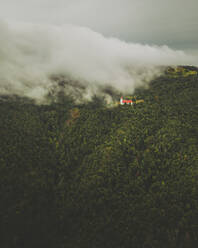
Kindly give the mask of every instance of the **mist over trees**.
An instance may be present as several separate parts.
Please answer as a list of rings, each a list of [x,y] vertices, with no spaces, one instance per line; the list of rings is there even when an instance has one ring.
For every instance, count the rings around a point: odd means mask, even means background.
[[[144,99],[143,103],[131,106],[119,106],[107,107],[102,99],[95,96],[90,103],[77,104],[69,97],[61,96],[49,105],[37,105],[30,99],[15,96],[11,97],[0,96],[0,197],[1,201],[0,208],[0,246],[4,248],[17,247],[28,247],[93,248],[128,248],[132,247],[143,248],[178,248],[197,247],[198,243],[198,141],[198,81],[197,68],[179,67],[175,69],[169,68],[166,74],[151,82],[149,89],[140,88],[135,91],[134,95],[139,99]]]
[[[96,94],[98,95],[101,87],[105,87],[110,86],[124,93],[134,91],[137,87],[148,84],[148,82],[162,74],[161,66],[175,66],[179,63],[187,65],[197,65],[198,60],[196,55],[192,55],[181,50],[174,50],[165,45],[162,46],[150,45],[128,42],[114,38],[107,37],[86,27],[78,26],[69,24],[61,26],[19,22],[2,20],[0,18],[0,31],[1,35],[0,44],[0,94],[15,94],[19,96],[33,98],[39,102],[44,102],[46,95],[53,91],[56,84],[56,79],[61,77],[65,79],[69,82],[75,82],[80,83],[83,88],[79,89],[81,93],[81,99],[88,100]],[[70,91],[67,86],[67,92],[74,94],[76,87],[73,89],[71,84]]]

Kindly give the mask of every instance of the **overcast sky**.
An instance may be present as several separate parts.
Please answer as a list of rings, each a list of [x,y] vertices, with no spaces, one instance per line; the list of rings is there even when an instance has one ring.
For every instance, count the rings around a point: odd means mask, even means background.
[[[0,0],[0,18],[5,19],[10,19],[18,21],[44,23],[60,25],[68,23],[88,27],[107,36],[112,36],[126,41],[147,44],[168,45],[173,48],[180,49],[187,49],[198,50],[198,0],[111,0]]]

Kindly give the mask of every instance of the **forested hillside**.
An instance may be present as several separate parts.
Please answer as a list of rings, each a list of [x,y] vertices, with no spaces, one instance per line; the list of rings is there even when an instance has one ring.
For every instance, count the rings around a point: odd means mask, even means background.
[[[95,97],[92,102],[78,105],[71,98],[62,97],[48,105],[37,105],[31,100],[14,96],[10,97],[1,96],[0,105],[0,225],[0,247],[5,248],[19,247],[32,248],[40,247],[69,248],[175,248],[198,247],[198,79],[197,68],[191,67],[178,67],[177,69],[169,68],[164,75],[151,82],[148,89],[137,89],[134,95],[139,99],[144,99],[144,102],[131,106],[120,106],[110,107],[105,105],[102,99]]]

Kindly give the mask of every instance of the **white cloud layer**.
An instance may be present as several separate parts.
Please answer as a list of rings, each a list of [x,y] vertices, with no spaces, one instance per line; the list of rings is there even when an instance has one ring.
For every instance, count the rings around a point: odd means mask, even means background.
[[[10,22],[0,21],[0,94],[16,94],[41,99],[47,94],[54,84],[52,77],[59,76],[82,82],[86,89],[85,95],[91,96],[91,92],[96,92],[97,87],[106,86],[111,86],[123,92],[132,91],[138,86],[159,75],[160,71],[159,66],[185,64],[196,64],[197,58],[186,54],[182,51],[176,51],[171,49],[166,46],[155,46],[143,45],[135,43],[127,43],[118,39],[112,38],[106,38],[99,33],[95,32],[88,28],[71,25],[65,25],[59,26]]]

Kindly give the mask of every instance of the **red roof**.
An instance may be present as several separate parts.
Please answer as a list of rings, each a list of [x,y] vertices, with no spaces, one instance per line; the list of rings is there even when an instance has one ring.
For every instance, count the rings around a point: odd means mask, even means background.
[[[133,101],[131,100],[122,100],[123,103],[133,103]]]

